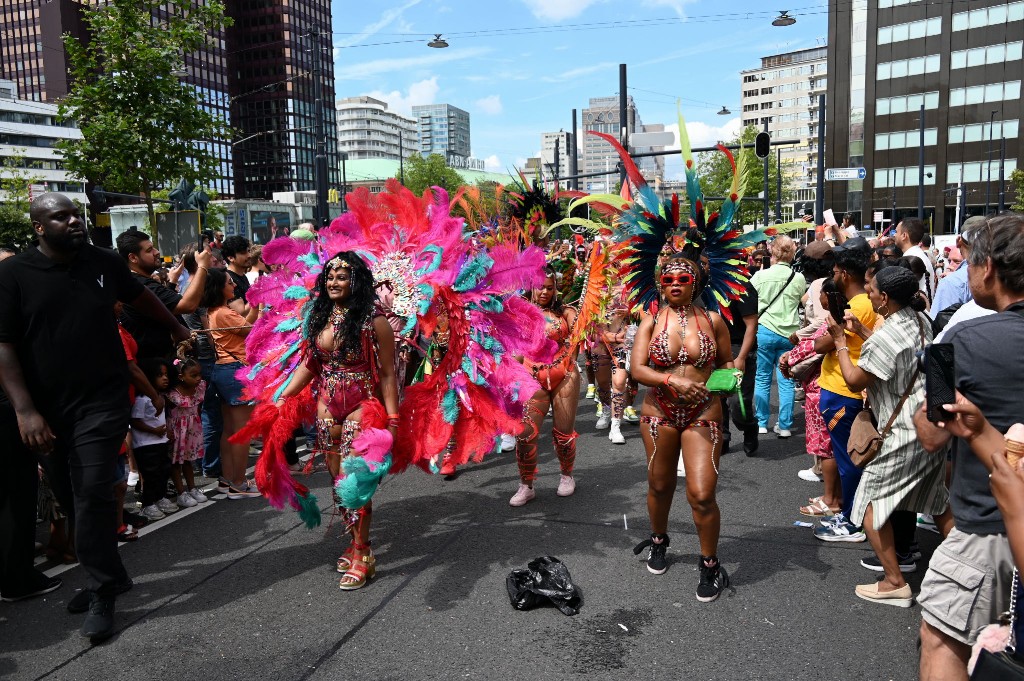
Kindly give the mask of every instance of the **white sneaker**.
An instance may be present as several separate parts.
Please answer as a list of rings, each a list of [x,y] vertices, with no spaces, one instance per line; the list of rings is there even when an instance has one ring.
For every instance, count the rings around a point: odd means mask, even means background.
[[[685,465],[681,456],[678,464],[677,471],[677,477],[686,477]]]
[[[187,493],[199,504],[205,503],[208,501],[208,497],[198,488],[193,488]]]
[[[609,427],[611,422],[611,418],[608,412],[611,410],[607,410],[600,414],[596,422],[596,429],[601,430]]]
[[[630,406],[625,408],[623,418],[624,421],[631,423],[636,423],[640,421],[639,416],[636,411],[634,407]]]
[[[823,479],[815,473],[813,466],[809,468],[798,471],[798,477],[802,480],[813,482],[819,482]]]
[[[519,507],[524,505],[535,498],[535,492],[533,488],[525,484],[521,483],[515,495],[509,501],[510,506]]]
[[[135,487],[138,483],[140,479],[139,473],[136,471],[130,471],[127,480],[127,484],[129,488]]]
[[[768,433],[768,429],[765,427],[759,427],[758,430],[758,434],[763,435]]]
[[[777,434],[779,438],[788,438],[792,436],[791,430],[787,429],[782,429],[777,425],[773,427],[773,431]]]
[[[561,475],[558,487],[556,493],[558,496],[563,497],[571,496],[575,490],[575,479],[571,476]]]
[[[188,491],[186,491],[177,496],[176,504],[180,508],[189,508],[197,506],[198,502],[190,495]]]
[[[625,444],[625,439],[621,432],[620,427],[621,423],[620,419],[612,419],[609,434],[608,436],[610,441],[614,444]]]
[[[156,505],[160,511],[167,515],[173,514],[179,510],[178,505],[166,498],[161,498]]]
[[[513,435],[503,434],[501,437],[501,441],[500,448],[502,452],[506,452],[513,451],[516,447],[516,439]]]
[[[141,511],[141,513],[147,520],[156,521],[164,518],[167,516],[155,505],[145,506]]]

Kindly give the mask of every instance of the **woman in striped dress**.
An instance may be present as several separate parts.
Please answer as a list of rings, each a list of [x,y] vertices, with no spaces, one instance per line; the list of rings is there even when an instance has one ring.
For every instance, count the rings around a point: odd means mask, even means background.
[[[907,554],[913,530],[894,533],[894,523],[913,522],[913,512],[940,514],[947,510],[947,493],[943,485],[944,457],[927,454],[917,440],[912,417],[919,404],[924,381],[917,369],[916,352],[931,340],[931,327],[924,315],[925,301],[918,289],[917,277],[908,269],[899,265],[891,265],[878,270],[865,289],[876,312],[885,318],[884,324],[865,341],[857,366],[850,361],[843,327],[830,320],[829,330],[834,339],[844,379],[853,391],[867,390],[869,402],[881,431],[892,415],[912,380],[913,386],[878,454],[865,468],[854,500],[850,521],[863,526],[884,574],[882,581],[856,586],[856,596],[866,600],[903,607],[912,605],[912,591],[902,576],[901,565],[913,564],[905,555],[897,556],[898,548]]]

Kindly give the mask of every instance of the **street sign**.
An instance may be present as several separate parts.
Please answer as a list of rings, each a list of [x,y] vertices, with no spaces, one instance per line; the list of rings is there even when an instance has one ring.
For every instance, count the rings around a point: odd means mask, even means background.
[[[29,198],[30,202],[34,200],[37,197],[47,192],[47,186],[43,184],[36,184],[34,183],[29,185]]]
[[[856,168],[830,168],[825,171],[825,181],[839,181],[864,180],[866,177],[866,169],[861,166]]]
[[[637,133],[630,136],[629,141],[632,148],[640,147],[673,146],[676,144],[676,136],[674,132],[668,131],[663,132]]]
[[[881,211],[873,211],[873,218],[872,222],[881,222],[883,219],[883,212]]]

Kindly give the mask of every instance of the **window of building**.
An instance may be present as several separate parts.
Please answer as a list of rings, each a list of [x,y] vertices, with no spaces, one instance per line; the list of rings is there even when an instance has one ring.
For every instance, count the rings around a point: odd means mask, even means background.
[[[957,126],[950,126],[949,131],[949,143],[963,143],[984,141],[989,139],[1010,138],[1016,138],[1019,133],[1019,121],[1015,120],[995,121],[991,126],[987,123],[981,123]]]
[[[919,167],[915,166],[888,168],[875,168],[874,173],[874,179],[873,184],[875,188],[917,186],[919,182]],[[924,170],[925,174],[924,185],[936,185],[936,165],[925,165]]]
[[[951,69],[957,69],[983,65],[1003,63],[1022,59],[1022,48],[1024,48],[1024,40],[1015,42],[975,48],[953,52],[951,56]]]
[[[877,133],[875,139],[875,150],[883,150],[916,147],[919,145],[919,139],[920,135],[919,130],[914,130],[910,131],[906,131],[886,133]],[[930,128],[925,130],[925,146],[933,146],[937,145],[937,128]]]
[[[1024,20],[1024,2],[1014,2],[1009,4],[969,10],[962,12],[954,13],[952,20],[952,31],[958,31],[986,27],[986,26]]]
[[[963,88],[954,88],[950,90],[950,106],[961,106],[1003,101],[1010,101],[1019,99],[1021,90],[1021,81],[1012,81],[1008,82],[974,86]]]
[[[878,28],[877,44],[886,44],[922,38],[928,36],[941,35],[941,16],[927,19]]]
[[[880,80],[938,72],[940,65],[940,56],[936,54],[912,59],[881,63],[876,66],[876,80]]]
[[[999,177],[999,159],[993,159],[986,168],[985,161],[958,163],[952,163],[947,166],[947,182],[953,184],[961,182],[967,183],[976,182],[982,182]],[[1016,159],[1006,159],[1004,163],[1004,177],[1008,177],[1017,168]]]
[[[918,110],[923,103],[926,109],[937,109],[939,100],[938,91],[932,92],[887,98],[883,98],[876,100],[876,115],[886,115]]]

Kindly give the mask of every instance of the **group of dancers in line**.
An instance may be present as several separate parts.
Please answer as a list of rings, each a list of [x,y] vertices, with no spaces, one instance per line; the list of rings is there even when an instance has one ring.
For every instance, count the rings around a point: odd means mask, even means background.
[[[256,407],[251,420],[233,439],[239,443],[261,436],[264,447],[256,468],[256,485],[275,507],[292,506],[311,528],[320,521],[317,499],[292,474],[284,454],[286,440],[304,423],[316,423],[314,454],[323,454],[334,480],[334,503],[351,533],[351,543],[337,561],[341,590],[361,589],[374,575],[377,561],[369,543],[373,494],[383,476],[415,466],[432,473],[448,473],[495,450],[503,436],[514,435],[521,484],[509,504],[520,507],[535,498],[538,438],[545,416],[551,413],[553,441],[561,472],[557,495],[573,494],[577,438],[575,422],[581,387],[578,354],[586,353],[602,412],[598,427],[608,426],[611,442],[624,443],[620,425],[641,384],[648,388],[638,412],[648,467],[648,509],[652,534],[633,551],[647,550],[647,570],[658,575],[667,571],[668,519],[682,457],[687,495],[700,543],[698,601],[714,601],[730,581],[717,556],[721,517],[715,495],[722,441],[722,401],[706,386],[713,371],[734,368],[728,330],[723,318],[748,281],[744,252],[771,232],[745,233],[731,224],[739,203],[743,168],[734,166],[732,190],[716,212],[707,211],[687,141],[682,141],[688,195],[661,200],[647,184],[630,157],[611,137],[594,132],[616,147],[629,174],[622,195],[569,193],[569,213],[589,205],[591,218],[564,217],[565,192],[550,193],[535,183],[499,188],[497,215],[490,215],[472,188],[450,197],[438,187],[417,196],[393,180],[380,195],[359,189],[348,197],[349,211],[320,232],[279,238],[264,246],[263,257],[273,271],[256,282],[246,296],[262,310],[247,339],[248,366],[238,373]],[[549,243],[553,230],[570,228],[582,235],[570,250]],[[411,349],[424,357],[415,380],[401,388]]]

